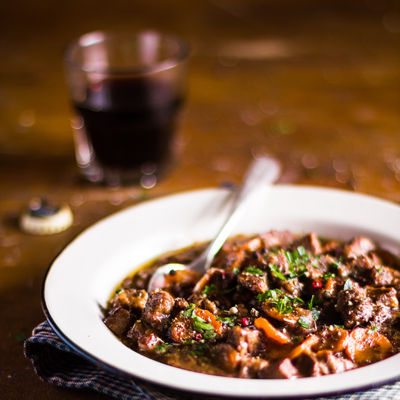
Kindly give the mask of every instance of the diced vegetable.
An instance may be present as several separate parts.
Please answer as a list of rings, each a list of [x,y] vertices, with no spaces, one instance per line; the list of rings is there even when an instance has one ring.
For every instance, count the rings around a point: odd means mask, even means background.
[[[360,365],[369,364],[389,357],[392,353],[392,345],[388,339],[384,335],[377,331],[370,333],[368,328],[359,328],[353,329],[348,338],[345,349],[347,354],[351,360]]]
[[[262,317],[258,317],[254,322],[256,327],[261,330],[265,334],[267,338],[271,339],[281,344],[287,344],[291,343],[291,339],[286,335],[282,332],[277,329],[266,319]]]

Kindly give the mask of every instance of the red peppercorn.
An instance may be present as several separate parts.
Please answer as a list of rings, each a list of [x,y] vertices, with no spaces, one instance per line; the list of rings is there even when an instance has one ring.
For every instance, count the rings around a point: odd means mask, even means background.
[[[246,318],[242,318],[240,321],[242,326],[246,327],[247,326],[249,325],[249,320]]]
[[[312,283],[312,286],[315,288],[321,288],[322,286],[322,282],[318,281],[316,281]]]

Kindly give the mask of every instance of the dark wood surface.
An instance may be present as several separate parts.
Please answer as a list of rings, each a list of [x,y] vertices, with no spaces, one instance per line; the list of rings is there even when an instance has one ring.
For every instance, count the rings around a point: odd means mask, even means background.
[[[0,3],[0,353],[0,383],[2,399],[104,399],[108,397],[94,392],[60,388],[40,381],[29,362],[23,355],[23,338],[29,336],[33,328],[44,320],[40,299],[43,276],[53,258],[65,245],[84,229],[105,216],[149,198],[189,189],[216,186],[226,182],[238,183],[253,154],[273,154],[285,165],[281,182],[332,187],[368,194],[400,203],[400,4],[397,0],[333,1],[260,1],[240,0],[180,1],[71,0],[67,2],[14,0]],[[113,190],[90,184],[80,178],[75,162],[70,121],[70,110],[60,55],[67,42],[86,32],[106,29],[140,30],[149,28],[175,34],[188,40],[192,47],[188,101],[182,136],[179,140],[181,155],[170,174],[149,191],[134,185]],[[67,202],[72,208],[75,218],[73,226],[64,232],[46,237],[28,236],[18,228],[19,214],[36,195]]]

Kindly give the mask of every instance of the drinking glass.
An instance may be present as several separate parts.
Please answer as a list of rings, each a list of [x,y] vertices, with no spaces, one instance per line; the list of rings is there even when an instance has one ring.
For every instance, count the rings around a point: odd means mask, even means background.
[[[167,172],[176,158],[176,136],[181,124],[182,108],[187,90],[187,67],[189,52],[188,47],[182,40],[152,31],[136,33],[115,33],[98,31],[84,35],[67,47],[64,56],[65,73],[74,112],[72,123],[77,163],[83,175],[91,182],[99,182],[114,186],[130,183],[148,182],[144,185],[154,184],[158,178]]]

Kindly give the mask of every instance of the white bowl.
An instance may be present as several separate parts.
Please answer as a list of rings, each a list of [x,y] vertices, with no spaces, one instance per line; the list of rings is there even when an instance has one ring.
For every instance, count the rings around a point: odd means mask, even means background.
[[[187,246],[199,241],[210,240],[223,223],[233,199],[232,193],[225,189],[207,189],[178,194],[142,203],[117,213],[97,223],[85,231],[69,244],[50,266],[43,287],[43,303],[45,312],[51,325],[64,342],[90,360],[114,371],[171,388],[203,394],[253,398],[261,397],[266,398],[302,397],[335,394],[379,386],[400,377],[400,354],[375,364],[343,373],[315,378],[305,378],[293,380],[250,380],[206,375],[171,367],[147,358],[129,349],[118,340],[103,323],[100,306],[104,306],[116,287],[125,276],[147,261],[165,252]],[[399,257],[400,251],[400,207],[392,203],[367,196],[344,191],[308,187],[282,186],[267,187],[249,209],[233,234],[240,233],[246,234],[259,233],[273,229],[280,230],[286,229],[299,234],[313,231],[324,237],[347,240],[356,235],[366,235]]]

